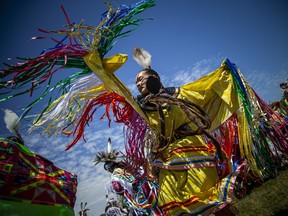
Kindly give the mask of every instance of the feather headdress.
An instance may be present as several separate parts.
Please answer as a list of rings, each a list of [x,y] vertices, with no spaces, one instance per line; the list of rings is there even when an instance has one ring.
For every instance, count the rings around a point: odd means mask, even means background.
[[[152,57],[150,53],[142,48],[139,47],[135,47],[133,51],[133,57],[136,62],[141,66],[144,68],[149,68],[150,70],[151,66]]]
[[[121,161],[122,157],[121,155],[120,157],[120,152],[118,150],[114,149],[112,149],[112,145],[111,140],[112,139],[108,138],[107,146],[107,150],[97,151],[96,155],[93,162],[95,162],[95,167],[98,163],[102,162],[104,163],[109,161],[113,162],[117,162]]]

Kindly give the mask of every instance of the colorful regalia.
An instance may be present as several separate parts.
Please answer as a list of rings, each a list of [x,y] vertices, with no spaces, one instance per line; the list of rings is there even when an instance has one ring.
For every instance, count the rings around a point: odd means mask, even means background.
[[[52,162],[41,156],[32,152],[22,144],[14,142],[8,139],[4,139],[0,138],[0,205],[1,215],[15,215],[24,216],[29,215],[34,216],[38,215],[49,216],[53,215],[66,216],[74,216],[74,206],[76,199],[77,177],[75,174],[66,171],[54,165]]]
[[[124,213],[124,210],[128,209],[131,215],[163,215],[162,211],[157,204],[158,187],[154,179],[148,176],[144,176],[140,178],[142,170],[138,172],[133,175],[127,171],[127,164],[129,163],[126,157],[123,157],[123,154],[119,151],[115,149],[112,149],[111,139],[109,137],[108,142],[107,150],[98,151],[94,159],[95,165],[99,164],[100,162],[104,162],[104,169],[110,173],[111,181],[107,182],[106,187],[110,193],[111,192],[118,197],[118,202],[114,205],[109,204],[109,199],[105,211],[106,215],[117,215],[121,215],[121,212]],[[120,213],[116,214],[115,211],[120,211]]]
[[[78,132],[74,133],[79,135],[67,149],[72,146],[82,137],[84,128],[88,122],[83,118],[84,122],[78,121],[76,115],[82,111],[93,99],[109,89],[91,70],[85,63],[85,56],[96,51],[101,61],[101,65],[105,65],[105,70],[113,74],[127,59],[127,55],[119,54],[112,57],[103,58],[115,44],[115,38],[122,37],[134,30],[143,19],[134,16],[155,4],[153,1],[142,1],[129,6],[124,5],[114,10],[111,4],[107,3],[109,10],[103,14],[101,22],[98,27],[85,26],[83,21],[79,25],[71,23],[63,6],[62,8],[68,23],[63,30],[53,31],[39,30],[49,36],[55,33],[60,35],[61,39],[52,38],[56,45],[43,51],[37,58],[20,58],[23,62],[16,65],[10,65],[6,64],[7,68],[0,71],[0,81],[1,97],[0,102],[5,101],[10,98],[28,93],[32,96],[34,91],[41,86],[48,84],[41,96],[25,107],[20,119],[24,118],[34,106],[43,98],[50,95],[51,97],[47,107],[43,111],[35,120],[31,129],[42,127],[50,136],[60,131],[70,136],[74,128],[77,124],[81,125]],[[74,206],[77,182],[76,175],[60,169],[44,158],[31,152],[24,146],[13,143],[1,137],[0,162],[0,212],[9,215],[63,215],[67,216],[74,215]],[[52,85],[52,77],[64,68],[75,68],[79,71]],[[52,96],[58,90],[63,93],[56,99]],[[32,39],[40,39],[47,38],[46,36],[32,37]],[[127,26],[131,28],[123,32]],[[22,90],[24,85],[26,89]]]
[[[266,104],[249,85],[240,71],[229,59],[225,59],[218,69],[195,81],[176,88],[170,88],[171,97],[192,101],[202,107],[212,121],[209,131],[221,145],[228,157],[227,161],[220,163],[209,138],[204,136],[187,136],[180,139],[171,135],[171,131],[186,123],[191,127],[195,127],[174,103],[170,108],[175,111],[172,115],[172,121],[166,120],[166,136],[170,138],[171,144],[161,153],[161,157],[151,158],[149,154],[158,134],[157,114],[148,111],[134,98],[129,90],[115,75],[115,71],[124,64],[128,55],[120,54],[110,57],[105,56],[113,46],[116,38],[125,35],[131,31],[121,32],[125,27],[137,25],[142,19],[133,17],[148,8],[155,5],[153,0],[143,0],[136,4],[115,10],[111,6],[108,12],[104,14],[101,22],[98,27],[71,24],[68,18],[68,30],[58,31],[42,31],[48,33],[58,33],[66,36],[61,40],[56,40],[56,46],[50,49],[46,49],[39,57],[28,59],[24,63],[2,70],[0,88],[21,87],[26,84],[31,84],[30,88],[21,93],[30,92],[31,96],[36,87],[47,83],[47,88],[43,95],[27,106],[22,116],[26,115],[33,106],[45,96],[57,89],[62,89],[64,94],[50,102],[34,121],[31,131],[38,128],[44,128],[43,132],[51,135],[60,132],[74,138],[72,142],[67,145],[67,150],[74,146],[84,135],[85,127],[93,121],[93,116],[100,107],[104,107],[105,111],[102,117],[123,124],[125,131],[125,156],[127,164],[124,169],[136,179],[143,179],[147,176],[159,175],[159,191],[156,195],[157,205],[164,212],[158,214],[178,215],[184,213],[195,215],[208,215],[221,209],[230,203],[233,192],[240,197],[244,195],[241,186],[249,181],[262,181],[277,173],[277,169],[287,163],[288,144],[287,139],[287,131],[278,129],[287,123]],[[63,68],[76,68],[80,71],[60,81],[54,86],[50,85],[52,76]],[[133,194],[127,193],[130,197],[133,204]],[[141,201],[150,204],[148,199]],[[11,95],[1,101],[17,95]],[[193,175],[194,179],[186,178]],[[202,183],[196,185],[197,180]],[[167,113],[171,111],[163,109]]]

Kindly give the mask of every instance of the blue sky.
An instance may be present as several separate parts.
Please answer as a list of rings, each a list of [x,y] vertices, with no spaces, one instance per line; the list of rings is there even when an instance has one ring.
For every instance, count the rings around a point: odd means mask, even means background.
[[[227,57],[238,66],[252,87],[267,103],[280,100],[282,94],[279,84],[288,78],[288,2],[284,0],[251,0],[238,1],[234,0],[182,0],[174,1],[156,0],[156,6],[145,11],[138,16],[148,18],[128,37],[120,39],[107,56],[113,55],[117,53],[125,53],[129,55],[128,62],[115,73],[131,90],[133,94],[137,94],[134,83],[136,73],[140,68],[132,57],[132,51],[135,46],[140,46],[152,53],[152,67],[159,72],[165,85],[182,85],[195,80],[219,67],[223,59]],[[0,62],[15,62],[15,57],[34,57],[39,55],[41,51],[54,45],[53,41],[45,40],[36,41],[29,38],[40,35],[38,28],[50,30],[61,29],[66,23],[65,17],[60,8],[61,3],[65,7],[71,22],[79,23],[83,19],[87,25],[98,25],[101,14],[107,10],[104,1],[94,0],[61,0],[33,1],[2,0],[0,4],[0,24],[1,30],[0,39]],[[58,135],[48,138],[35,132],[29,135],[26,132],[31,123],[27,120],[23,122],[21,132],[28,147],[33,151],[51,160],[60,167],[77,174],[79,183],[75,208],[75,212],[79,212],[80,202],[88,202],[89,215],[98,215],[103,212],[105,204],[105,184],[109,176],[103,170],[102,166],[95,168],[92,161],[95,154],[95,147],[102,149],[106,144],[106,140],[110,136],[114,145],[118,148],[123,147],[123,137],[121,125],[113,124],[110,129],[105,121],[101,121],[95,119],[94,124],[90,125],[86,133],[87,142],[80,141],[68,152],[64,151],[66,144],[70,142],[66,137]],[[22,107],[28,104],[33,99],[26,95],[0,104],[1,108],[11,109],[20,115]],[[125,0],[112,0],[113,5],[124,4],[130,5],[139,1]],[[10,135],[2,121],[0,136],[6,136]],[[36,113],[48,102],[44,100],[38,107],[31,111],[31,115]],[[3,112],[0,110],[0,119],[3,119]],[[56,80],[61,75],[56,75]]]

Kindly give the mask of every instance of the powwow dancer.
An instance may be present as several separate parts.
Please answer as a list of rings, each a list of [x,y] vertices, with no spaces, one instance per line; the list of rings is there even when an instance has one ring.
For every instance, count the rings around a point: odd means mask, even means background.
[[[98,151],[94,159],[95,165],[101,162],[104,163],[104,168],[107,172],[111,173],[111,181],[108,185],[108,191],[112,192],[117,195],[119,199],[118,203],[122,203],[121,207],[113,205],[109,209],[105,209],[106,215],[122,215],[127,214],[123,209],[129,209],[129,215],[164,215],[160,208],[157,205],[157,201],[158,187],[156,184],[154,179],[149,178],[149,176],[143,177],[139,180],[125,169],[127,162],[123,154],[115,149],[112,149],[111,139],[109,137],[108,142],[107,150]]]
[[[81,210],[79,212],[79,216],[87,216],[87,212],[91,209],[86,208],[87,202],[85,202],[84,206],[82,201],[80,205],[81,205]]]
[[[128,216],[129,213],[127,209],[122,207],[123,206],[119,205],[119,201],[121,203],[122,199],[120,201],[115,200],[113,197],[111,198],[110,199],[108,194],[106,194],[106,202],[105,213],[100,215],[100,216],[104,215],[115,215]]]
[[[225,59],[218,69],[195,81],[179,87],[167,88],[162,87],[149,90],[149,97],[134,99],[128,88],[122,83],[114,73],[127,59],[127,55],[121,54],[106,58],[105,56],[113,46],[115,39],[131,31],[121,32],[125,27],[138,24],[142,20],[134,16],[154,5],[154,1],[150,0],[140,2],[129,7],[119,8],[115,11],[111,6],[109,11],[103,15],[103,19],[98,27],[71,24],[68,18],[68,30],[45,32],[52,33],[65,34],[64,40],[59,40],[54,48],[44,50],[42,55],[19,65],[12,66],[2,71],[0,87],[7,88],[13,84],[14,88],[31,82],[31,87],[26,90],[32,94],[36,87],[48,82],[47,89],[44,94],[27,107],[22,117],[41,99],[58,88],[66,90],[62,96],[49,103],[45,109],[34,121],[31,130],[38,128],[44,128],[43,132],[52,135],[58,132],[73,136],[73,141],[67,146],[67,150],[77,143],[84,136],[85,128],[93,119],[93,115],[100,106],[106,108],[105,112],[102,117],[107,117],[111,121],[124,124],[126,141],[124,154],[126,159],[125,171],[138,179],[148,176],[159,176],[159,204],[164,212],[175,214],[208,215],[222,209],[230,203],[235,180],[238,173],[245,179],[247,174],[243,168],[248,166],[253,178],[267,179],[275,173],[279,167],[284,164],[288,150],[288,144],[283,133],[278,127],[279,123],[286,124],[281,117],[274,118],[275,112],[257,95],[247,82],[236,65]],[[183,193],[178,195],[173,199],[175,191],[172,186],[166,183],[165,178],[172,178],[172,174],[178,170],[190,178],[192,172],[196,172],[196,166],[202,167],[199,172],[201,182],[198,187],[198,192],[205,191],[202,198],[198,193],[195,197],[188,192],[197,189],[188,186],[193,182],[189,179],[181,178],[184,182],[178,184],[178,188],[184,188]],[[77,68],[82,70],[60,81],[54,86],[49,85],[53,74],[61,68]],[[207,188],[203,188],[207,173],[206,168],[212,170],[212,180],[207,181]],[[222,197],[213,189],[218,189],[216,184],[225,191]],[[217,157],[223,160],[223,155],[229,158],[218,165]],[[157,83],[157,78],[150,80],[153,86]],[[217,165],[219,177],[214,173]],[[175,118],[178,113],[182,114],[179,119]],[[173,117],[173,121],[169,121],[168,115]],[[148,110],[150,106],[157,111]],[[212,195],[207,197],[207,192]],[[168,197],[163,196],[170,193]],[[10,96],[2,100],[7,100]],[[226,181],[226,185],[221,184]]]
[[[282,83],[281,82],[280,87],[283,93],[283,95],[280,101],[276,101],[270,104],[270,105],[272,108],[274,110],[282,117],[286,120],[287,123],[288,119],[288,80],[285,80],[287,81]]]
[[[146,51],[140,48],[134,48],[134,58],[144,69],[139,72],[136,77],[136,84],[141,95],[136,99],[149,119],[149,126],[157,138],[152,139],[151,150],[153,161],[153,165],[156,169],[159,181],[158,206],[169,215],[178,215],[183,213],[200,214],[210,214],[217,211],[216,208],[222,208],[227,205],[226,196],[231,200],[233,186],[237,172],[224,178],[220,182],[217,170],[217,162],[214,158],[215,152],[215,148],[221,163],[226,160],[225,153],[216,139],[207,131],[210,127],[210,121],[203,109],[196,104],[188,100],[183,99],[185,97],[179,89],[171,87],[165,89],[160,80],[158,73],[151,68],[151,55]],[[207,145],[202,138],[202,134],[212,140],[212,145]]]
[[[281,124],[283,123],[279,122],[279,128],[280,126],[282,131],[285,135],[287,140],[288,138],[288,125],[287,127],[288,121],[288,80],[285,81],[287,82],[280,83],[280,87],[283,93],[281,100],[271,103],[270,106],[275,112],[275,116],[279,115],[281,117],[285,120],[286,124]]]

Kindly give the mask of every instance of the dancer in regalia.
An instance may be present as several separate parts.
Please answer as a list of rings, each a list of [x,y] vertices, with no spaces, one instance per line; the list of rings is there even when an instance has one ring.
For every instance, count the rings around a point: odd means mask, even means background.
[[[144,69],[139,72],[136,77],[136,84],[138,89],[141,94],[137,99],[140,106],[147,116],[150,130],[155,134],[154,139],[151,144],[151,157],[153,157],[153,164],[159,183],[158,205],[167,215],[180,215],[184,213],[195,215],[208,215],[226,206],[231,198],[236,172],[228,176],[220,181],[218,176],[216,154],[220,160],[220,163],[228,159],[217,140],[208,132],[211,124],[209,117],[201,107],[191,101],[187,100],[181,89],[172,87],[166,89],[162,84],[160,78],[157,72],[151,69],[151,55],[146,51],[137,47],[134,51],[134,58]],[[210,145],[204,142],[202,135],[211,140]]]
[[[113,193],[117,195],[118,199],[119,206],[111,208],[106,210],[106,215],[121,215],[128,214],[123,210],[128,209],[129,211],[129,215],[164,215],[164,214],[157,204],[158,187],[154,179],[148,176],[140,178],[135,177],[125,169],[126,164],[127,166],[127,161],[121,152],[116,150],[117,149],[112,149],[111,139],[109,137],[107,150],[98,151],[94,159],[95,165],[101,162],[104,163],[104,169],[111,174],[111,181],[107,183],[108,191]]]
[[[276,174],[279,168],[287,164],[288,144],[283,131],[279,129],[279,123],[284,126],[288,124],[274,112],[257,94],[250,86],[236,65],[225,59],[219,68],[197,80],[179,87],[168,88],[163,86],[157,73],[151,69],[151,58],[141,54],[144,59],[144,69],[137,74],[136,82],[141,95],[135,99],[129,90],[115,75],[115,71],[127,61],[127,54],[120,54],[110,57],[106,57],[116,40],[132,31],[122,32],[126,26],[137,26],[140,20],[134,16],[155,4],[153,0],[143,0],[138,3],[115,10],[110,6],[109,12],[105,13],[98,27],[86,26],[82,22],[78,25],[70,23],[67,16],[68,30],[50,31],[42,31],[46,33],[66,34],[62,40],[56,40],[56,46],[45,50],[39,57],[26,59],[26,62],[2,70],[0,88],[16,89],[30,83],[30,87],[22,92],[1,99],[5,101],[14,96],[28,92],[32,95],[35,88],[47,82],[47,87],[44,93],[32,103],[27,106],[21,118],[25,116],[35,104],[57,89],[64,91],[58,99],[51,96],[49,104],[34,120],[31,130],[42,128],[44,133],[51,135],[59,132],[73,137],[73,141],[67,145],[66,151],[70,149],[82,138],[84,139],[85,128],[90,124],[96,111],[101,107],[106,108],[101,119],[107,117],[109,124],[113,120],[124,125],[125,133],[125,173],[129,173],[136,179],[155,178],[155,183],[160,186],[155,200],[161,213],[171,215],[207,215],[225,210],[229,214],[233,191],[240,195],[237,185],[246,185],[247,181],[264,180]],[[51,86],[51,79],[61,68],[76,68],[81,70]]]

